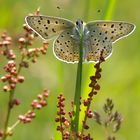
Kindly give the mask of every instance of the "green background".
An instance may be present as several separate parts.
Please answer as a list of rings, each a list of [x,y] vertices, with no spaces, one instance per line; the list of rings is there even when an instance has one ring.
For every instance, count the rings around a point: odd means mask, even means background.
[[[82,19],[86,22],[94,20],[101,20],[105,19],[108,20],[125,21],[133,23],[138,27],[132,35],[113,44],[113,54],[102,66],[103,72],[100,81],[101,89],[98,94],[94,99],[92,106],[92,109],[102,112],[102,107],[107,97],[112,98],[115,104],[115,109],[121,113],[123,117],[123,121],[121,129],[116,135],[117,140],[136,140],[140,139],[140,113],[139,109],[140,103],[140,50],[139,41],[140,33],[139,24],[140,26],[139,7],[140,1],[138,0],[98,0],[26,0],[0,0],[0,35],[3,31],[7,31],[13,38],[13,46],[15,50],[17,47],[17,39],[23,35],[22,23],[24,23],[24,19],[29,13],[33,13],[39,6],[41,9],[41,14],[46,15],[63,17],[75,21],[78,19]],[[62,92],[66,98],[66,110],[70,112],[70,102],[73,100],[74,94],[76,75],[76,64],[67,64],[60,61],[55,58],[52,51],[52,42],[49,42],[49,48],[46,55],[39,58],[36,64],[30,64],[29,69],[23,69],[20,75],[24,75],[26,80],[23,84],[19,84],[16,90],[16,97],[21,100],[21,105],[14,108],[11,115],[10,124],[11,125],[15,122],[19,114],[24,114],[29,109],[31,101],[35,98],[37,94],[41,93],[44,88],[48,88],[50,91],[50,96],[48,102],[49,103],[48,107],[37,112],[37,116],[32,123],[24,125],[23,124],[19,125],[15,128],[13,137],[7,139],[10,140],[48,140],[54,137],[59,140],[61,135],[55,131],[56,127],[55,121],[56,113],[57,95]],[[6,110],[6,106],[8,98],[8,93],[3,93],[2,89],[3,83],[0,83],[0,128],[2,128]],[[83,79],[83,95],[87,94],[88,89],[87,88],[89,76],[94,74],[93,64],[84,64]],[[95,140],[105,140],[105,135],[103,129],[93,121],[90,121],[91,128],[90,131]],[[0,77],[3,73],[3,67],[6,62],[4,58],[0,55]],[[38,37],[37,43],[33,44],[33,47],[42,47],[42,40]],[[20,57],[20,53],[17,51],[18,57]],[[59,5],[60,9],[57,8]]]

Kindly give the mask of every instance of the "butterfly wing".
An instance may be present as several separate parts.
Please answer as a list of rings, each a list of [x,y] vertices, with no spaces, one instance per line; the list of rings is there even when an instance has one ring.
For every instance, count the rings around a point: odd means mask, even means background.
[[[28,26],[40,36],[44,39],[49,39],[63,32],[64,30],[73,28],[75,25],[74,23],[66,19],[56,17],[46,16],[27,16],[25,19],[26,22]]]
[[[88,32],[86,36],[87,36],[86,41],[87,39],[87,47],[88,51],[85,51],[88,53],[86,57],[87,57],[87,61],[93,61],[97,62],[99,59],[101,51],[103,50],[103,57],[106,59],[111,55],[112,51],[112,43],[113,43],[118,40],[129,35],[134,29],[135,27],[136,26],[130,23],[122,22],[104,21],[96,21],[94,22],[90,22],[86,24],[85,28]]]
[[[62,61],[69,63],[77,63],[79,60],[79,47],[80,41],[79,43],[79,38],[76,34],[75,36],[75,32],[74,30],[76,29],[70,29],[63,31],[58,37],[55,41],[53,47],[54,53],[56,57]]]

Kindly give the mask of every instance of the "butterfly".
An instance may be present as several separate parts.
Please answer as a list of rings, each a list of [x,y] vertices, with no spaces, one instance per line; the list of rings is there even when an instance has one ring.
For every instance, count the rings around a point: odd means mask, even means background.
[[[39,16],[27,16],[25,19],[27,25],[36,33],[42,38],[46,40],[52,39],[52,38],[56,36],[56,38],[53,44],[53,51],[55,56],[60,60],[69,63],[78,63],[79,61],[80,51],[79,46],[80,48],[80,34],[82,31],[83,40],[82,38],[83,58],[83,62],[93,62],[97,63],[99,61],[102,50],[103,52],[102,57],[105,59],[109,58],[109,57],[112,53],[112,44],[118,40],[129,35],[134,31],[135,27],[135,25],[133,24],[121,21],[92,21],[87,23],[87,24],[80,20],[77,20],[75,24],[71,21],[63,18],[58,17],[46,16],[41,15]]]

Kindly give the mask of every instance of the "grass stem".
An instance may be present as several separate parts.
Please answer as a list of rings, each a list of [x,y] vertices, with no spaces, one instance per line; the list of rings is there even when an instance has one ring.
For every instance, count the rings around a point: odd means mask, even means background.
[[[80,107],[80,102],[81,94],[82,78],[82,70],[83,54],[83,35],[81,32],[80,39],[80,49],[79,47],[80,51],[80,57],[77,69],[77,73],[76,86],[75,90],[74,105],[74,109],[72,121],[71,127],[71,131],[75,133],[77,133],[79,128],[79,123]]]

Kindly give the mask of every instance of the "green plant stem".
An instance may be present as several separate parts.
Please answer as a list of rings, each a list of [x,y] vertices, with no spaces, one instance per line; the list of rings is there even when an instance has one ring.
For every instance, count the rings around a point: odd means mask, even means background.
[[[2,139],[2,140],[6,140],[6,139],[8,135],[8,131],[7,133],[9,121],[12,108],[11,105],[11,103],[14,97],[15,90],[14,89],[9,92],[9,97],[8,106],[6,118],[4,126],[4,135]],[[19,67],[17,71],[17,76],[19,74],[21,70],[21,66],[19,64]],[[21,61],[21,63],[24,59],[24,56],[22,56]]]
[[[113,16],[115,10],[116,2],[118,1],[114,0],[107,0],[106,3],[104,11],[104,14],[102,18],[105,20],[111,20]]]
[[[90,8],[90,0],[86,0],[85,3],[85,7],[84,12],[83,16],[84,14],[83,19],[87,21],[88,19],[89,14],[88,16]]]
[[[9,94],[8,108],[7,111],[8,109],[7,114],[4,127],[4,135],[2,140],[5,140],[7,136],[7,129],[9,122],[9,120],[11,112],[11,105],[10,105],[14,95],[14,92],[12,90]]]
[[[80,106],[81,91],[82,79],[82,70],[83,54],[83,34],[81,34],[80,37],[80,49],[79,47],[80,51],[80,59],[78,64],[77,73],[76,86],[75,90],[74,105],[74,109],[72,121],[71,127],[71,131],[75,133],[79,132],[78,131],[79,126],[79,122]]]

